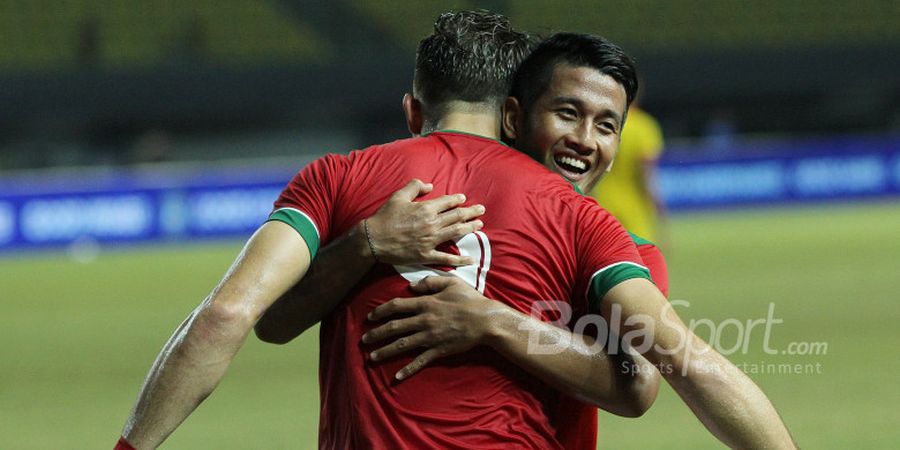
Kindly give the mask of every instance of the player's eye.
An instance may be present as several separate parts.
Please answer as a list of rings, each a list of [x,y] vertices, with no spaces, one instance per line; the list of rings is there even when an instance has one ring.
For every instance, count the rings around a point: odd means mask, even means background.
[[[613,134],[617,131],[616,127],[614,123],[607,121],[597,123],[597,127],[600,132],[604,134]]]
[[[559,116],[565,120],[573,120],[577,118],[577,112],[572,108],[560,108],[556,111]]]

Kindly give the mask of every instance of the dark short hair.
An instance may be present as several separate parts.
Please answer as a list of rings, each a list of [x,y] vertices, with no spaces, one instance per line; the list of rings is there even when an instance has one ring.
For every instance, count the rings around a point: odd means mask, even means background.
[[[498,108],[508,95],[516,69],[532,48],[533,40],[528,33],[514,31],[507,17],[484,10],[472,11],[455,11],[441,14],[434,25],[434,32],[420,42],[417,52],[414,85],[416,95],[424,104],[426,111],[438,111],[445,102],[456,100],[468,102],[495,103]]]
[[[578,67],[590,67],[613,78],[624,87],[627,101],[626,109],[634,100],[638,87],[638,81],[633,60],[618,46],[599,36],[575,33],[557,33],[542,41],[524,61],[515,75],[510,95],[516,97],[524,109],[528,110],[549,86],[555,67],[560,64],[567,64]]]

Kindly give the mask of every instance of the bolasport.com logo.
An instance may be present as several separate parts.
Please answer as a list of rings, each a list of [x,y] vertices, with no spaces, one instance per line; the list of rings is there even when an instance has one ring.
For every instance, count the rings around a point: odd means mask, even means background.
[[[706,318],[681,320],[674,308],[690,308],[690,302],[685,300],[670,300],[658,318],[643,314],[635,314],[625,317],[621,305],[612,305],[607,319],[600,314],[586,314],[574,320],[571,304],[560,301],[540,301],[532,303],[531,316],[543,320],[549,317],[558,318],[552,322],[559,330],[550,331],[522,322],[519,329],[528,330],[528,352],[534,354],[555,354],[571,350],[597,353],[637,355],[679,355],[683,365],[681,371],[686,372],[691,365],[691,361],[713,350],[726,357],[733,355],[757,355],[761,352],[769,361],[748,362],[740,361],[733,364],[748,374],[806,375],[822,373],[822,361],[809,362],[809,356],[826,356],[829,346],[825,341],[792,341],[777,347],[773,342],[776,327],[784,324],[784,320],[776,316],[775,303],[769,303],[764,317],[746,319],[728,318],[717,322]],[[620,361],[622,371],[633,372],[654,368],[664,373],[677,371],[670,363],[640,364],[629,358]],[[597,336],[596,340],[574,339],[576,335]],[[787,362],[784,358],[805,357],[803,362]],[[706,369],[700,363],[701,370],[719,370],[715,363]]]

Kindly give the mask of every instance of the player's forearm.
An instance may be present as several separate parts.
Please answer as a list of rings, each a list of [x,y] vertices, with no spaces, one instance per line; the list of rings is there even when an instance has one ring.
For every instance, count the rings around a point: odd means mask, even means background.
[[[711,433],[731,448],[758,448],[791,449],[796,447],[785,425],[766,395],[744,373],[722,356],[703,343],[695,336],[691,336],[695,343],[693,351],[683,353],[672,360],[672,370],[664,371],[668,381]]]
[[[368,246],[364,232],[358,226],[320,251],[306,276],[286,293],[266,311],[254,328],[258,338],[269,343],[284,344],[295,338],[329,314],[374,265],[375,261]]]
[[[632,335],[635,348],[641,351],[649,361],[658,367],[671,385],[709,430],[719,439],[731,447],[742,448],[795,448],[790,435],[768,398],[750,379],[726,359],[690,331],[663,296],[647,279],[632,279],[621,282],[611,289],[602,300],[601,309],[605,320],[615,320],[609,325],[626,336]]]
[[[213,390],[221,379],[234,356],[241,346],[252,325],[253,317],[212,307],[210,302],[205,302],[182,323],[160,352],[140,392],[138,400],[126,424],[123,435],[138,450],[157,448]]]
[[[310,255],[306,244],[294,229],[283,223],[273,221],[265,224],[253,235],[226,275],[213,292],[176,331],[161,351],[141,389],[138,400],[122,434],[137,449],[155,448],[209,395],[221,379],[234,356],[257,320],[273,301],[285,292],[303,276],[309,265]]]
[[[603,347],[592,338],[561,329],[502,305],[493,313],[486,343],[514,363],[525,369],[549,385],[564,393],[595,405],[614,414],[630,417],[640,416],[652,405],[657,393],[659,382],[659,375],[656,369],[645,367],[646,361],[639,357],[636,361],[627,355],[610,356]]]

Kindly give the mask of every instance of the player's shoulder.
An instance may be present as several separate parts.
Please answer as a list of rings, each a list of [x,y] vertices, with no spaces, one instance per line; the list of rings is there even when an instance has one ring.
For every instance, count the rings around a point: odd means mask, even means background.
[[[589,195],[583,195],[579,190],[578,193],[583,201],[578,204],[579,210],[584,216],[593,217],[596,221],[605,223],[610,222],[614,222],[618,223],[618,219],[613,216],[609,211],[598,203],[596,198]]]
[[[650,248],[658,248],[658,246],[653,242],[634,233],[629,230],[626,230],[636,246],[640,247],[642,246]]]

